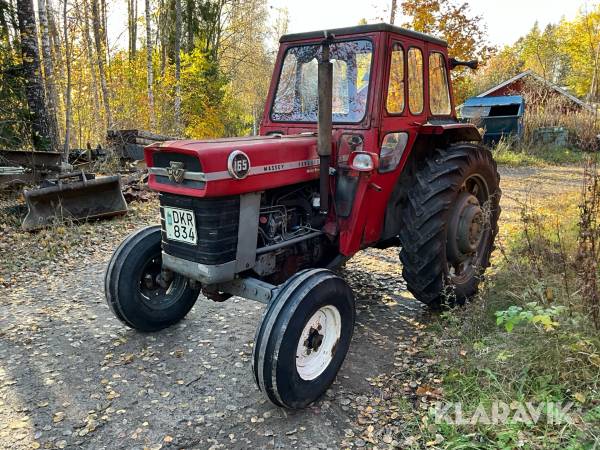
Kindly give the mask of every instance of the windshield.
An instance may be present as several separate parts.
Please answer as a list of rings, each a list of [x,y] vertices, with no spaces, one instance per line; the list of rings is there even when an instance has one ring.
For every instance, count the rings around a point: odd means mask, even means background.
[[[315,44],[289,48],[286,52],[273,105],[271,117],[273,121],[316,122],[318,111],[318,61],[321,56],[321,45]],[[333,102],[332,121],[339,123],[358,123],[365,117],[372,56],[372,44],[367,39],[334,43],[330,47],[330,59],[333,64]]]

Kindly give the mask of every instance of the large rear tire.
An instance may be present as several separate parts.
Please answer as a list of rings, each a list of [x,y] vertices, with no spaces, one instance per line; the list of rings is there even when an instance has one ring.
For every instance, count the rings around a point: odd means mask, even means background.
[[[477,144],[459,143],[443,149],[436,149],[416,172],[414,184],[410,189],[400,211],[402,224],[399,236],[402,244],[400,255],[403,266],[403,275],[408,289],[416,299],[435,308],[445,305],[461,304],[477,293],[482,276],[489,263],[494,241],[498,228],[500,189],[496,164],[489,150]]]
[[[345,281],[327,269],[310,269],[298,273],[289,279],[267,307],[256,333],[253,355],[253,368],[256,384],[275,405],[295,409],[303,408],[319,398],[333,382],[347,354],[352,336],[355,318],[355,309],[353,293]]]
[[[112,256],[105,274],[105,293],[108,305],[115,316],[127,326],[142,331],[157,331],[179,322],[190,310],[198,298],[199,290],[190,287],[187,278],[177,274],[171,273],[168,280],[164,278],[161,261],[161,231],[159,226],[151,226],[132,233],[120,245]]]

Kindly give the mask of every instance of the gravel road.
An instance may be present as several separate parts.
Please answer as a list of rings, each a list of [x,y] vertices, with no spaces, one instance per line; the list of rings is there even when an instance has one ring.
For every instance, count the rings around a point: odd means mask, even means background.
[[[53,230],[45,234],[30,235],[16,231],[11,224],[0,228],[0,320],[0,447],[17,449],[34,448],[92,448],[96,449],[179,448],[316,448],[361,447],[367,444],[360,434],[387,394],[385,386],[377,380],[381,374],[410,374],[407,384],[428,366],[418,347],[430,314],[405,291],[396,249],[362,251],[341,272],[357,293],[357,324],[350,352],[337,379],[325,397],[306,410],[293,412],[273,407],[256,388],[250,367],[254,334],[264,307],[260,304],[236,298],[216,304],[201,297],[184,322],[155,334],[142,334],[126,328],[111,315],[104,301],[103,272],[113,250],[124,235],[155,218],[156,206],[153,202],[135,207],[127,218]],[[575,179],[572,173],[566,178],[560,169],[520,169],[502,169],[505,199],[543,181],[563,184],[563,179]],[[576,190],[579,185],[572,181],[566,189]],[[51,247],[58,239],[62,248]]]

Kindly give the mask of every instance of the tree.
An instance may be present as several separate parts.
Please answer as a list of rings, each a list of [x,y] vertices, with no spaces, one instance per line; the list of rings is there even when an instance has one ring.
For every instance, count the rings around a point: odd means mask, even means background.
[[[591,11],[583,11],[572,21],[568,22],[563,20],[559,25],[557,31],[562,51],[566,54],[568,61],[568,70],[565,74],[565,82],[579,96],[591,102],[600,102],[600,4]]]
[[[56,90],[54,67],[50,43],[46,0],[38,0],[38,14],[40,25],[40,38],[41,45],[46,98],[46,105],[48,113],[49,123],[49,132],[50,148],[55,151],[58,151],[58,145],[59,137],[57,117],[58,110],[57,106],[58,102],[58,98]]]
[[[403,14],[411,19],[403,25],[418,31],[438,36],[447,41],[451,56],[464,60],[476,59],[485,61],[494,49],[487,44],[487,30],[482,17],[471,13],[469,5],[465,3],[457,3],[453,0],[404,0],[401,7]],[[466,93],[470,90],[471,81],[463,68],[458,68],[453,75],[454,96],[457,103],[464,101]]]
[[[98,90],[98,85],[95,66],[91,41],[90,37],[89,16],[88,0],[83,0],[83,18],[79,14],[79,9],[77,9],[79,21],[83,24],[82,28],[83,38],[83,43],[87,57],[92,84],[93,100],[93,111],[94,117],[98,116],[100,109],[100,104]]]
[[[155,127],[154,101],[153,88],[153,69],[152,56],[153,52],[151,26],[151,19],[150,0],[145,0],[145,9],[146,31],[146,44],[147,78],[148,100],[148,105],[150,121],[150,126],[153,130]]]
[[[50,134],[50,122],[45,103],[45,95],[41,77],[40,63],[33,0],[17,0],[17,7],[18,23],[21,46],[22,63],[27,101],[31,120],[31,131],[33,147],[37,150],[47,150],[51,149]]]
[[[66,78],[65,107],[65,129],[64,138],[63,161],[67,164],[69,154],[71,131],[71,121],[72,107],[71,92],[72,88],[71,81],[71,45],[69,39],[69,30],[68,32],[69,22],[67,12],[67,0],[63,0],[63,22],[64,32],[65,54]]]
[[[556,26],[551,24],[548,25],[542,33],[540,30],[537,21],[528,34],[518,40],[515,45],[526,68],[531,69],[548,80],[557,84],[561,84],[566,67],[564,56],[561,50]]]
[[[133,61],[135,58],[137,46],[137,0],[128,0],[128,26],[129,48],[129,60]]]
[[[180,83],[181,73],[181,43],[182,19],[181,0],[175,0],[175,11],[176,15],[175,26],[175,95],[174,103],[175,121],[176,132],[180,133],[182,124],[181,121],[181,87]]]
[[[91,0],[92,15],[93,31],[96,50],[96,55],[101,87],[106,119],[107,129],[110,129],[112,125],[112,117],[111,113],[109,95],[104,64],[104,54],[103,45],[100,22],[101,18],[99,13],[98,0]]]
[[[395,18],[397,10],[397,0],[392,0],[390,14],[390,24],[394,25],[393,24],[395,23]]]

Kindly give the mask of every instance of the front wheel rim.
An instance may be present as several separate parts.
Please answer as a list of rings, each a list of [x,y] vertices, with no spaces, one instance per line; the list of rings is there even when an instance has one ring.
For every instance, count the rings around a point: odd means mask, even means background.
[[[179,274],[173,274],[172,279],[167,282],[160,282],[162,267],[162,259],[160,255],[155,255],[148,260],[143,266],[140,272],[138,285],[138,289],[142,302],[149,308],[153,310],[163,310],[169,308],[179,301],[180,297],[187,287],[187,280]]]
[[[299,339],[296,352],[296,367],[299,377],[307,381],[313,380],[322,374],[329,366],[334,357],[337,346],[341,336],[341,316],[339,310],[332,305],[327,305],[318,309],[305,324]]]

